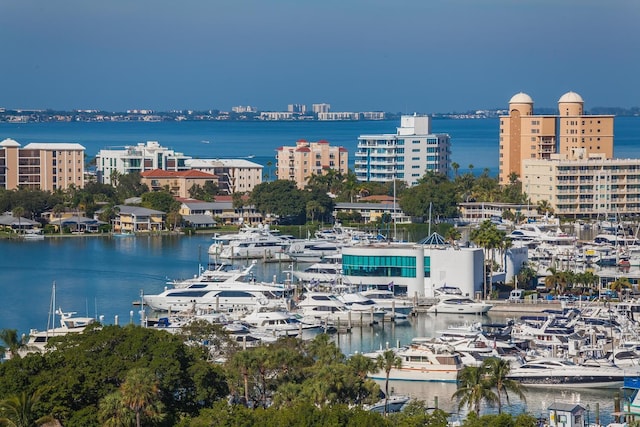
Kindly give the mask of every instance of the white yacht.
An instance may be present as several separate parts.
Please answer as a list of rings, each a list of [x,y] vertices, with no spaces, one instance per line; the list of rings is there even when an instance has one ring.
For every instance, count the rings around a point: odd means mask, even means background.
[[[182,288],[165,289],[162,293],[155,295],[143,295],[144,305],[154,310],[167,311],[203,310],[211,310],[228,312],[240,310],[251,310],[260,305],[272,307],[283,306],[286,299],[292,291],[276,284],[268,284],[252,282],[227,281],[223,282],[203,283],[194,283]]]
[[[210,265],[209,268],[205,269],[200,268],[200,274],[188,279],[168,281],[167,284],[171,285],[175,288],[184,288],[197,283],[216,283],[228,281],[238,281],[248,276],[255,265],[254,261],[247,267],[242,269],[235,265],[223,262]]]
[[[60,308],[55,311],[53,318],[54,322],[55,322],[56,315],[60,317],[60,325],[41,331],[33,329],[30,331],[26,350],[27,352],[35,350],[38,351],[43,351],[50,338],[59,336],[63,336],[72,333],[79,333],[84,331],[87,326],[96,322],[96,318],[76,316],[77,312],[63,312]]]
[[[347,305],[348,308],[355,313],[369,315],[373,314],[374,317],[378,319],[384,318],[389,313],[379,306],[374,301],[358,292],[348,292],[337,295],[338,299]]]
[[[243,240],[235,240],[230,242],[228,246],[224,247],[219,254],[220,258],[226,259],[243,258],[271,258],[277,256],[286,252],[287,248],[291,242],[276,236],[270,235],[261,235]]]
[[[439,314],[437,313],[458,314],[485,314],[494,306],[483,301],[475,301],[468,297],[463,295],[458,287],[445,286],[435,290],[438,302],[427,309],[427,313]]]
[[[260,224],[256,227],[244,226],[237,234],[214,235],[213,242],[210,246],[208,251],[209,255],[230,259],[231,258],[260,258],[273,255],[284,252],[289,245],[294,239],[289,236],[280,236],[277,231],[271,230],[269,226]]]
[[[464,367],[460,357],[451,346],[442,343],[422,341],[413,343],[409,346],[400,348],[392,349],[402,362],[400,368],[392,368],[389,374],[389,380],[395,380],[438,382],[449,382],[453,383],[457,382],[457,376],[459,371]],[[385,380],[387,375],[383,369],[369,375],[373,379]],[[365,356],[375,359],[385,351],[383,349],[372,353],[366,353]]]
[[[300,281],[306,283],[329,284],[337,284],[342,274],[341,254],[335,254],[335,255],[324,257],[322,261],[312,264],[303,270],[293,271],[292,274]]]
[[[284,310],[272,310],[262,307],[258,307],[253,311],[242,318],[242,321],[248,324],[259,331],[266,332],[275,336],[291,336],[293,337],[301,335],[304,331],[319,331],[321,327],[320,323],[308,323],[304,322],[294,314]]]
[[[343,302],[338,299],[334,294],[326,292],[308,291],[302,295],[301,299],[297,304],[300,310],[300,314],[304,317],[306,321],[312,322],[314,319],[325,322],[341,322],[346,325],[350,321],[354,321],[359,318],[363,313],[357,313],[353,311]]]
[[[605,388],[618,388],[622,386],[625,374],[623,369],[614,365],[586,364],[576,364],[569,360],[552,358],[543,358],[529,361],[518,367],[511,369],[508,378],[519,382],[528,387],[550,387],[573,388],[590,388],[594,387]]]
[[[395,295],[393,291],[376,289],[371,289],[360,292],[362,295],[374,301],[376,305],[382,308],[388,312],[400,313],[406,315],[410,314],[414,308],[414,302],[408,298],[402,298]]]
[[[319,263],[326,257],[332,255],[339,254],[343,245],[341,242],[319,239],[317,240],[297,241],[292,243],[288,248],[287,253],[290,257],[298,262],[314,262]]]

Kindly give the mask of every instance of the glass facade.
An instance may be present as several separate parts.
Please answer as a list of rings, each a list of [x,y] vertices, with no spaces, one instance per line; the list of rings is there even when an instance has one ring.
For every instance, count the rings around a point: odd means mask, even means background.
[[[412,256],[374,256],[370,255],[364,256],[350,255],[344,254],[342,260],[343,274],[350,276],[373,277],[399,277],[416,278],[416,258]]]

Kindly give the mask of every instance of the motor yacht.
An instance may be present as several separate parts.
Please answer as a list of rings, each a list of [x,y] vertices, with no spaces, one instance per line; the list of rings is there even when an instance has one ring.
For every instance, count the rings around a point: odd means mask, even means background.
[[[277,231],[271,230],[269,226],[260,224],[257,227],[245,226],[236,234],[214,235],[213,241],[208,250],[209,255],[215,256],[226,259],[239,258],[260,258],[272,256],[278,253],[283,253],[294,239],[290,236],[280,236]]]
[[[211,264],[207,269],[200,268],[200,273],[189,279],[168,281],[167,284],[171,285],[175,288],[184,288],[196,283],[216,283],[228,281],[239,281],[249,276],[256,263],[254,261],[247,267],[243,269],[233,264],[223,262]]]
[[[434,294],[438,301],[426,310],[429,313],[436,314],[440,313],[455,314],[486,314],[493,306],[483,301],[475,301],[467,296],[463,295],[461,289],[456,286],[445,286],[435,289]]]
[[[450,345],[433,341],[414,342],[409,346],[391,349],[401,360],[401,366],[391,368],[388,379],[395,380],[457,383],[457,374],[464,366],[460,357]],[[368,375],[373,379],[384,380],[388,377],[384,369]],[[375,360],[379,355],[383,354],[384,350],[363,354]]]
[[[553,358],[541,358],[528,361],[519,367],[512,368],[507,377],[529,387],[551,387],[574,388],[590,388],[594,387],[605,388],[619,388],[623,383],[625,373],[623,369],[614,365],[598,364],[577,364],[569,360]]]
[[[242,318],[242,321],[248,324],[252,327],[275,336],[289,336],[293,337],[298,336],[307,331],[318,331],[322,328],[319,322],[313,323],[307,323],[302,321],[299,317],[292,313],[284,310],[273,310],[262,307],[258,307],[253,311]]]
[[[414,302],[410,299],[396,296],[392,290],[371,289],[361,291],[362,295],[374,301],[376,305],[391,313],[400,313],[406,315],[410,314],[414,308]]]
[[[320,261],[309,266],[303,270],[293,271],[292,274],[300,281],[305,283],[324,284],[337,284],[342,274],[341,254],[334,254],[336,255],[326,256]]]
[[[410,400],[410,396],[391,395],[387,399],[383,399],[373,404],[364,406],[364,409],[370,412],[383,413],[389,413],[400,412],[403,408]]]
[[[227,247],[223,248],[219,255],[223,259],[246,258],[271,258],[276,256],[285,252],[290,243],[284,240],[279,237],[266,235],[266,236],[261,235],[244,240],[239,240],[231,241]]]
[[[288,247],[287,254],[293,259],[298,262],[314,262],[319,263],[326,257],[332,255],[339,254],[343,245],[343,244],[334,240],[325,240],[320,239],[316,240],[311,240],[294,242]]]
[[[40,331],[33,329],[30,331],[26,349],[27,352],[32,351],[43,351],[45,348],[50,338],[66,335],[70,333],[79,333],[84,331],[87,326],[97,322],[97,320],[91,317],[76,316],[77,312],[63,312],[60,308],[55,311],[53,318],[55,323],[55,317],[59,316],[60,321],[59,326]]]
[[[166,289],[158,295],[143,295],[143,302],[146,306],[154,310],[166,311],[209,310],[228,312],[243,310],[252,310],[259,305],[271,307],[285,306],[285,298],[290,297],[292,290],[281,285],[252,282],[230,281],[223,282],[203,283],[193,283],[183,288]]]
[[[346,325],[350,322],[365,316],[365,312],[354,312],[343,302],[338,299],[336,295],[328,292],[306,291],[302,296],[297,306],[300,310],[300,314],[304,317],[305,321],[312,323],[318,320],[322,322],[327,322],[332,323],[341,322]]]
[[[349,309],[356,313],[360,314],[360,313],[372,315],[377,319],[381,319],[388,315],[388,312],[378,305],[371,299],[358,292],[348,292],[337,295],[338,299],[346,304]]]

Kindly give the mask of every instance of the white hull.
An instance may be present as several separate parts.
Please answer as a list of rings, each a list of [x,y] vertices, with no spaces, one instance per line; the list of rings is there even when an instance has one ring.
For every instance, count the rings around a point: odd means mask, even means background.
[[[484,303],[475,303],[453,304],[438,303],[428,308],[427,313],[440,314],[438,313],[447,314],[486,314],[492,307],[492,305]]]

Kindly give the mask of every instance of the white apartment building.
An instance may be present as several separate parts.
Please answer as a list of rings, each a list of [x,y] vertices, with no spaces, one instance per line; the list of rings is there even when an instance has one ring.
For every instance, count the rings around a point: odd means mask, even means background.
[[[383,112],[362,112],[361,114],[363,119],[366,120],[384,120],[385,118],[385,113]]]
[[[257,112],[257,108],[252,106],[246,105],[248,106],[236,106],[232,107],[232,112],[237,113],[255,113]]]
[[[401,124],[395,134],[361,135],[358,139],[357,150],[355,154],[355,174],[359,181],[391,182],[395,179],[403,180],[410,186],[417,184],[418,179],[430,171],[449,174],[451,158],[450,139],[449,134],[432,134],[430,118],[425,115],[407,115],[401,117]]]
[[[307,108],[307,106],[303,104],[288,104],[288,108],[287,111],[293,113],[302,114],[306,114]]]
[[[262,165],[243,159],[190,159],[186,161],[186,166],[191,169],[209,173],[218,176],[218,188],[230,195],[237,192],[243,193],[252,191],[258,184],[262,183],[263,169]]]
[[[625,215],[640,213],[640,159],[606,159],[604,155],[591,155],[585,158],[569,160],[565,155],[553,155],[550,160],[534,159],[523,160],[522,190],[530,197],[533,204],[545,199],[553,208],[556,215],[578,217],[596,217],[600,215],[618,214]]]
[[[316,114],[329,112],[331,107],[330,104],[325,103],[322,103],[318,104],[312,104],[312,112]]]
[[[261,112],[259,118],[262,120],[292,120],[294,117],[294,113],[290,112]]]
[[[318,120],[323,121],[329,121],[350,120],[360,120],[360,112],[321,112],[317,114],[318,116]]]
[[[190,169],[186,165],[186,160],[191,159],[191,157],[167,148],[163,147],[156,141],[148,141],[145,143],[140,143],[135,146],[127,146],[123,148],[115,149],[104,149],[99,151],[96,157],[96,165],[97,179],[99,183],[108,184],[112,184],[112,174],[115,172],[122,175],[134,172],[141,172],[150,170],[159,169],[170,171],[184,171]]]

